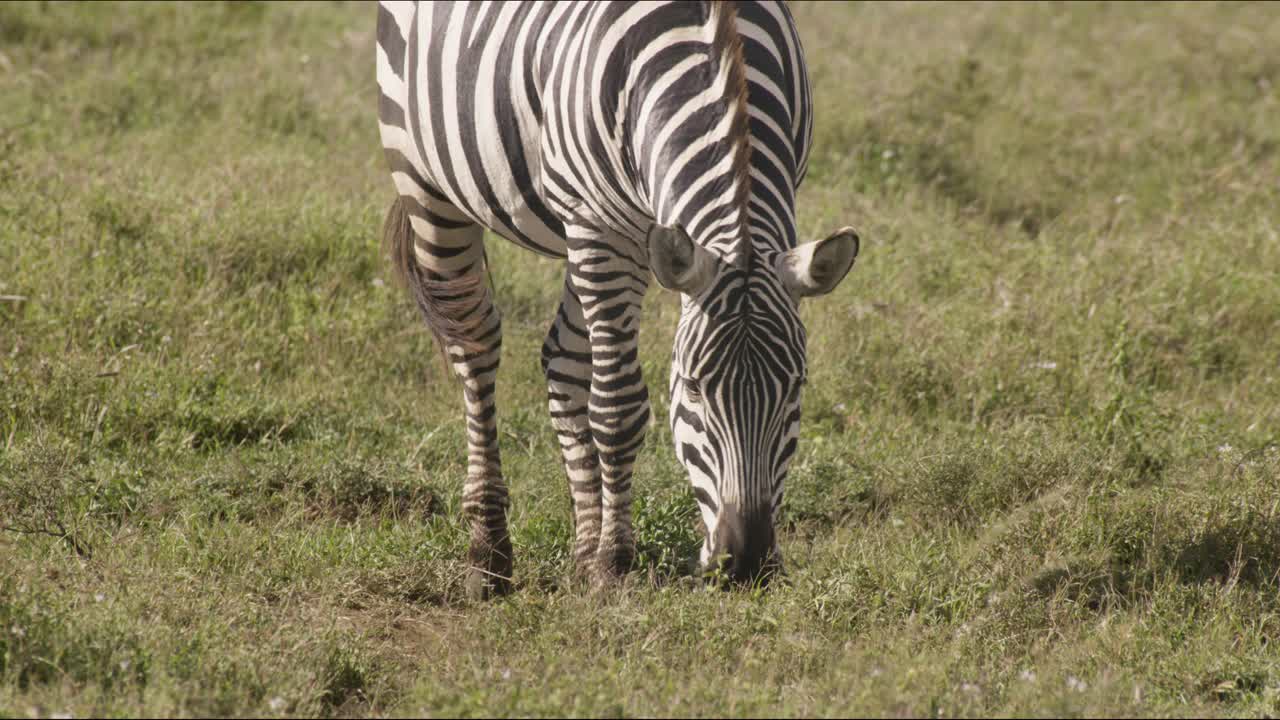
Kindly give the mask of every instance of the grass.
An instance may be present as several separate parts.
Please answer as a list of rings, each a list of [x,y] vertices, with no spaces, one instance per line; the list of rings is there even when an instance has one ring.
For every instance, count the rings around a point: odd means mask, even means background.
[[[0,4],[0,565],[0,716],[73,715],[1274,715],[1280,712],[1280,217],[1280,16],[1267,5],[797,5],[814,84],[818,130],[798,218],[806,238],[852,221],[865,239],[859,266],[834,296],[807,305],[811,370],[801,448],[789,481],[782,537],[791,583],[763,592],[707,590],[684,574],[699,534],[692,498],[659,420],[637,470],[638,571],[624,589],[593,595],[570,583],[571,516],[536,357],[558,295],[560,267],[496,242],[489,247],[506,333],[500,410],[519,588],[510,599],[479,605],[463,600],[459,395],[377,251],[377,230],[392,196],[374,121],[373,12],[356,4]],[[656,292],[647,304],[641,353],[650,383],[664,383],[677,300]]]

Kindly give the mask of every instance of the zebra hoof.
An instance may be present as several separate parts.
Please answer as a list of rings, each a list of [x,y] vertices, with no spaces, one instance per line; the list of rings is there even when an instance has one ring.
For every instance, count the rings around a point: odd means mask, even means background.
[[[500,577],[482,569],[473,567],[469,569],[468,575],[465,584],[466,591],[468,599],[475,601],[484,601],[509,594],[512,589],[511,579],[507,577]]]
[[[598,569],[590,575],[590,587],[593,592],[600,592],[614,589],[622,585],[625,578],[625,574],[611,572],[602,569]]]
[[[628,544],[614,548],[610,551],[603,551],[597,555],[592,581],[593,586],[598,589],[614,587],[622,583],[633,565],[635,553],[633,545]]]
[[[473,541],[468,554],[470,564],[465,583],[467,597],[472,600],[483,601],[509,594],[512,590],[512,547],[508,537],[503,537],[501,541],[492,545]]]

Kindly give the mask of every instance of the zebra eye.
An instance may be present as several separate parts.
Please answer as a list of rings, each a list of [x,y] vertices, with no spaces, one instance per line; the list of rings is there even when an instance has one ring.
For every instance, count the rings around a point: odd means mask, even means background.
[[[698,387],[696,382],[685,377],[683,384],[686,402],[696,405],[701,405],[703,398],[701,390]]]

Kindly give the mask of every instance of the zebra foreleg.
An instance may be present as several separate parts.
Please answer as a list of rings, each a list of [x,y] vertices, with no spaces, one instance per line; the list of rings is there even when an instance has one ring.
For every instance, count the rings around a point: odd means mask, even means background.
[[[592,351],[581,304],[567,276],[562,299],[542,349],[542,367],[547,380],[548,400],[552,424],[558,436],[572,500],[575,526],[574,554],[576,570],[580,575],[589,576],[594,572],[601,528],[601,473],[598,455],[592,436],[588,415],[592,373]]]
[[[637,346],[641,302],[647,286],[648,270],[641,259],[624,254],[629,245],[596,238],[575,241],[571,230],[569,255],[570,279],[581,303],[591,347],[592,367],[587,419],[600,464],[601,486],[601,525],[596,557],[597,579],[605,583],[614,580],[629,570],[636,554],[631,519],[633,465],[644,440],[650,416],[648,393],[641,372]]]

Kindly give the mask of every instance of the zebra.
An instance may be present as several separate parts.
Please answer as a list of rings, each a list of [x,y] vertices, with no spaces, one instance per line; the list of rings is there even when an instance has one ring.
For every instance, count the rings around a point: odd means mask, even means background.
[[[700,566],[741,582],[767,579],[782,567],[774,524],[798,438],[801,389],[806,380],[806,334],[797,309],[801,298],[829,293],[847,275],[859,251],[859,236],[848,226],[817,242],[797,244],[795,193],[806,172],[813,129],[809,82],[797,30],[787,7],[779,2],[485,2],[425,3],[382,1],[378,5],[376,53],[380,138],[398,195],[388,214],[383,235],[393,263],[463,388],[468,454],[461,508],[470,525],[466,593],[480,599],[511,591],[513,551],[507,525],[508,488],[501,472],[494,383],[500,360],[501,322],[488,284],[483,229],[541,255],[566,260],[560,303],[540,351],[552,420],[573,500],[575,569],[597,586],[617,582],[633,565],[632,478],[652,412],[636,346],[641,306],[651,278],[682,297],[668,386],[675,453],[688,472],[705,531]]]

